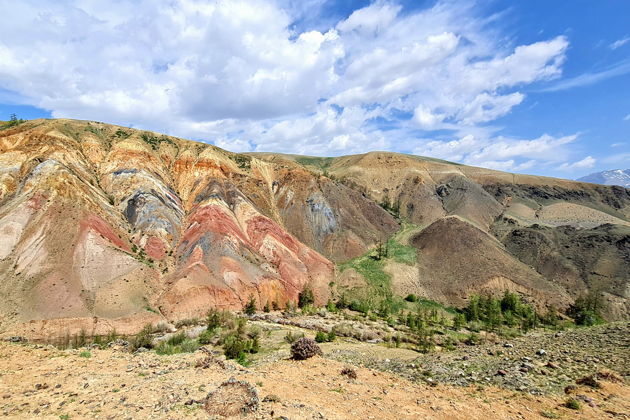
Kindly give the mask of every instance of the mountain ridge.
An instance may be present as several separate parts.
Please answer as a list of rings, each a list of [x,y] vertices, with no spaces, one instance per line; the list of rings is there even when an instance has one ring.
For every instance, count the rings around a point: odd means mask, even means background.
[[[266,304],[288,305],[306,286],[313,289],[318,305],[344,294],[355,296],[359,288],[372,287],[363,275],[340,270],[336,265],[371,252],[408,222],[414,225],[403,243],[419,256],[415,265],[397,266],[390,257],[381,261],[391,284],[374,292],[385,297],[411,275],[419,293],[447,304],[462,305],[469,293],[514,289],[540,303],[566,307],[577,295],[600,288],[610,307],[608,314],[613,319],[628,317],[628,267],[630,190],[552,178],[513,174],[384,151],[328,158],[262,153],[235,154],[215,146],[146,131],[88,121],[62,120],[34,120],[0,131],[0,266],[4,280],[0,290],[7,298],[0,307],[0,324],[4,330],[24,328],[30,334],[82,328],[112,328],[133,331],[147,321],[173,320],[202,315],[211,307],[239,309],[253,296],[260,307]],[[471,278],[458,286],[449,279],[464,278],[449,262],[463,255],[461,248],[440,239],[448,228],[456,240],[460,231],[476,232],[488,252],[503,263],[481,267],[480,278]],[[514,247],[527,248],[531,243],[508,240],[520,229],[536,229],[544,226],[543,236],[548,243],[548,264],[564,269],[528,268],[531,257],[510,249]],[[576,233],[555,233],[566,226],[604,244],[581,265],[562,249],[563,238]],[[423,262],[423,247],[430,243],[434,253],[444,257],[439,270]],[[617,227],[604,233],[592,230],[607,223]],[[532,271],[530,276],[514,275],[516,267]],[[452,227],[451,216],[459,217],[458,227]]]
[[[577,180],[583,182],[596,183],[606,185],[614,185],[621,186],[626,188],[630,188],[630,169],[614,169],[590,174],[586,176],[580,178]]]

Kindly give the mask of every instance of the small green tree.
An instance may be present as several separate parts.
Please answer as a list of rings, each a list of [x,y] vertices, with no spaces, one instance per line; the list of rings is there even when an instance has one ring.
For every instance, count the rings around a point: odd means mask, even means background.
[[[298,307],[301,308],[305,307],[305,306],[314,304],[315,301],[313,292],[310,287],[307,286],[307,287],[302,290],[303,291],[299,293],[298,300]]]
[[[590,291],[590,292],[577,298],[573,305],[571,305],[567,311],[567,314],[573,318],[576,324],[581,325],[589,326],[604,322],[601,313],[603,306],[603,302],[601,298],[601,294],[595,291]]]
[[[510,311],[514,314],[518,314],[520,309],[521,301],[520,296],[507,290],[504,293],[504,294],[500,304],[502,312]]]
[[[478,321],[481,315],[480,298],[478,295],[472,295],[470,297],[468,305],[465,311],[467,321]]]
[[[486,326],[490,331],[494,331],[497,327],[501,325],[502,321],[501,306],[499,300],[491,298],[488,298],[486,306],[486,311],[485,322]]]
[[[455,317],[454,318],[453,324],[453,328],[455,331],[459,331],[466,323],[466,318],[464,314],[462,313],[457,313]]]
[[[248,302],[244,308],[244,310],[245,314],[250,315],[251,315],[255,314],[257,309],[256,304],[256,300],[253,295],[252,296],[251,294]]]

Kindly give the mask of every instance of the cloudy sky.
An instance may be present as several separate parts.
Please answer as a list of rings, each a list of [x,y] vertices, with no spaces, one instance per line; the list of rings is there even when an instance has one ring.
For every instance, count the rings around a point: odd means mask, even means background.
[[[424,155],[495,169],[573,178],[600,170],[630,167],[630,4],[627,0],[427,1],[283,0],[0,0],[3,17],[0,29],[0,120],[14,113],[23,118],[60,117],[102,121],[205,141],[233,151],[270,151],[326,156],[387,150]]]

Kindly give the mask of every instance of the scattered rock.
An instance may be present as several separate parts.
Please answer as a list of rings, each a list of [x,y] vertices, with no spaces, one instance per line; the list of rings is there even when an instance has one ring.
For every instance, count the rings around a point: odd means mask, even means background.
[[[346,367],[341,370],[340,374],[347,377],[350,379],[357,379],[357,374],[355,370],[349,367]]]
[[[596,380],[594,375],[589,375],[583,377],[576,380],[576,384],[588,386],[594,388],[601,388],[601,384]]]
[[[565,394],[570,394],[576,391],[577,391],[578,388],[577,385],[573,384],[568,384],[564,389]]]
[[[274,394],[269,394],[265,396],[262,401],[265,402],[270,402],[275,403],[280,402],[280,397]]]

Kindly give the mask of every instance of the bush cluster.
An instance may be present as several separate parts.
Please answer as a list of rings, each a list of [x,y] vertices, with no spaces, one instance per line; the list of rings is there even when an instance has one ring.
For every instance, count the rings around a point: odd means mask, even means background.
[[[294,360],[305,360],[314,356],[318,355],[322,355],[322,351],[315,341],[309,338],[303,337],[305,338],[301,338],[292,344],[291,349],[291,355]]]
[[[334,329],[327,333],[321,331],[317,331],[315,338],[316,343],[333,342],[336,338],[336,334],[334,330]]]
[[[503,325],[510,327],[520,327],[521,330],[526,331],[539,326],[544,323],[554,322],[555,309],[550,310],[551,314],[544,316],[539,315],[531,305],[523,301],[518,294],[506,291],[501,299],[488,296],[471,295],[468,305],[463,311],[467,322],[482,322],[486,330],[490,331],[494,331],[499,327]]]

